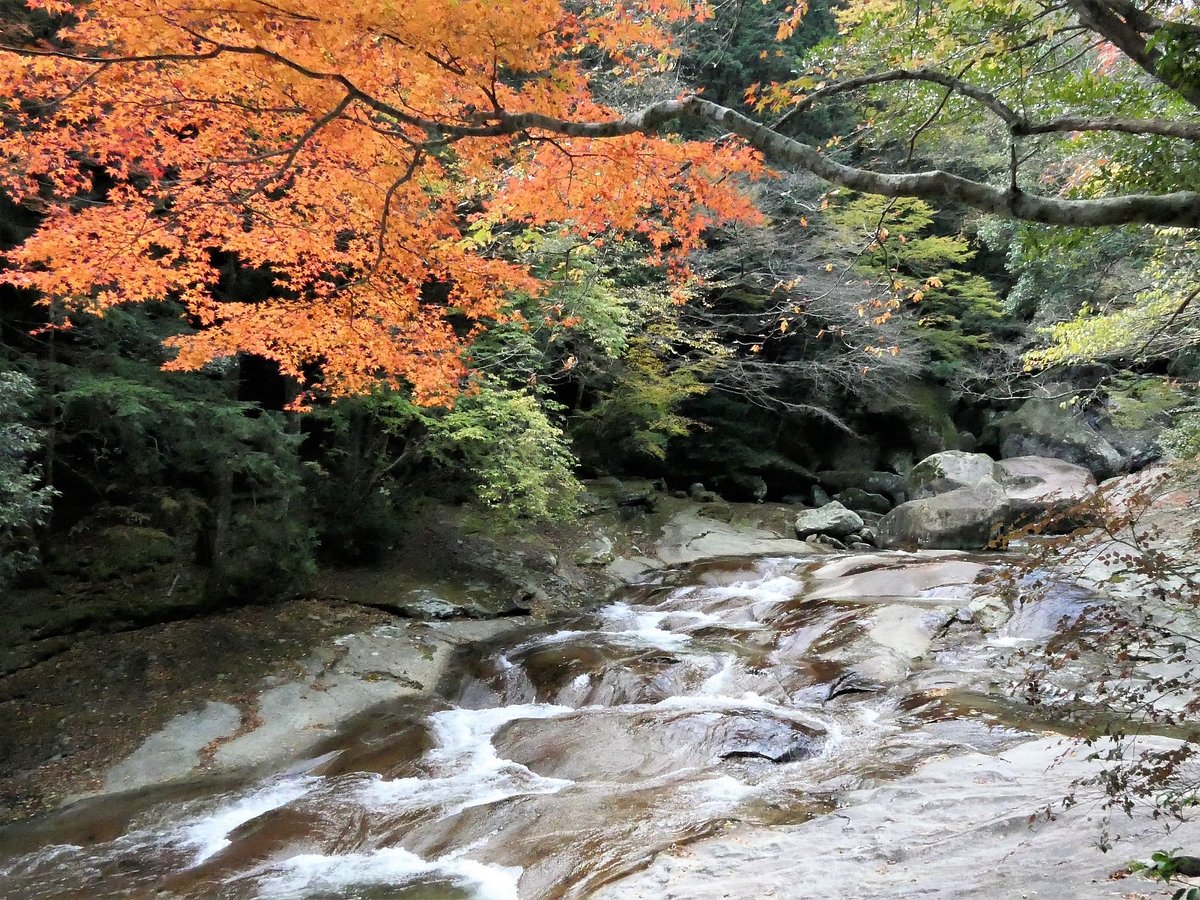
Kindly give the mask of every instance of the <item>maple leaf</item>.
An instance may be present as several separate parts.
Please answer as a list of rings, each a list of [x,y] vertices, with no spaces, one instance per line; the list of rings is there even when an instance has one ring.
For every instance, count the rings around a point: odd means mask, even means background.
[[[0,54],[0,91],[14,99],[0,129],[0,190],[48,211],[38,231],[9,254],[2,280],[39,291],[45,302],[98,314],[118,304],[177,300],[199,330],[172,339],[174,369],[193,369],[236,353],[255,353],[332,394],[366,391],[379,382],[408,386],[421,403],[448,403],[465,383],[467,346],[483,322],[503,319],[508,296],[539,294],[540,283],[521,263],[495,257],[484,235],[505,227],[561,225],[585,240],[639,234],[650,259],[682,281],[692,276],[686,262],[715,220],[760,221],[734,173],[757,177],[761,162],[748,150],[632,133],[605,141],[567,135],[540,140],[536,129],[507,127],[512,115],[617,121],[622,114],[593,96],[579,53],[601,51],[633,76],[672,64],[671,27],[711,12],[690,0],[650,0],[636,5],[608,0],[568,13],[558,0],[224,0],[217,9],[183,0],[33,0],[28,5],[58,16],[77,12],[46,46]],[[239,303],[220,294],[219,258],[271,273],[274,287]]]

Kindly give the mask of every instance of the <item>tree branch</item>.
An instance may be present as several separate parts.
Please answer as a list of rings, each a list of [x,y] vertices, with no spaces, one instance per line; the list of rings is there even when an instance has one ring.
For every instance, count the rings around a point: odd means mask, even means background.
[[[694,96],[656,103],[628,117],[604,122],[578,122],[535,113],[511,114],[496,111],[479,115],[479,125],[440,121],[413,114],[362,90],[343,73],[318,71],[262,46],[227,45],[196,34],[214,49],[196,54],[156,54],[118,58],[89,56],[0,45],[0,51],[32,56],[55,56],[98,65],[126,62],[168,61],[197,62],[228,54],[255,55],[275,62],[310,79],[337,83],[347,92],[342,103],[357,101],[383,115],[432,133],[461,138],[488,138],[534,131],[599,140],[637,133],[656,134],[673,118],[692,117],[707,121],[739,136],[772,160],[803,169],[831,183],[857,191],[891,197],[912,197],[937,202],[956,202],[1003,217],[1054,225],[1086,227],[1138,224],[1200,228],[1200,193],[1189,191],[1076,200],[1047,197],[997,187],[939,170],[905,174],[883,174],[835,162],[812,146],[790,138],[727,107]],[[1023,118],[993,95],[947,74],[928,70],[899,70],[840,82],[810,96],[806,101],[870,84],[904,80],[920,80],[940,84],[980,102],[1013,128],[1023,126]],[[1095,5],[1096,0],[1067,0],[1072,4]]]
[[[1054,225],[1092,227],[1138,223],[1193,228],[1200,227],[1200,192],[1182,191],[1165,194],[1140,194],[1084,200],[1059,199],[1021,192],[1014,195],[1008,187],[1000,188],[939,170],[905,174],[883,174],[837,163],[813,147],[783,135],[731,109],[694,96],[683,99],[658,103],[622,120],[603,123],[570,122],[538,114],[509,115],[497,124],[510,130],[538,130],[578,137],[601,138],[636,132],[655,133],[670,119],[687,116],[706,120],[741,137],[770,159],[801,168],[831,183],[857,191],[891,197],[910,197],[943,202],[958,202],[1003,217]]]
[[[907,81],[925,82],[940,85],[955,93],[978,102],[998,117],[1015,136],[1080,131],[1109,131],[1133,134],[1150,134],[1200,142],[1200,122],[1183,120],[1145,119],[1118,117],[1061,117],[1041,122],[1031,122],[995,95],[960,78],[938,70],[924,69],[898,69],[848,79],[828,85],[809,94],[769,127],[777,131],[822,99],[879,84]]]
[[[1200,108],[1200,87],[1163,72],[1160,66],[1163,54],[1149,47],[1146,34],[1152,35],[1169,23],[1158,23],[1133,5],[1122,0],[1066,0],[1067,6],[1075,11],[1080,23],[1107,39],[1156,80],[1178,94],[1195,107]]]

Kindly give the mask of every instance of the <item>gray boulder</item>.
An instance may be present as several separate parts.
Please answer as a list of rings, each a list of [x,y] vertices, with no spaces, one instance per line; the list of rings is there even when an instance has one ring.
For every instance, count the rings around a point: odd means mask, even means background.
[[[916,463],[912,452],[906,449],[895,449],[888,452],[886,456],[886,463],[891,469],[902,477],[906,477]]]
[[[996,480],[995,462],[987,455],[960,451],[944,451],[925,458],[912,469],[907,480],[908,497],[912,500],[918,500]]]
[[[857,512],[865,511],[885,514],[894,506],[893,502],[881,494],[867,491],[860,488],[848,488],[835,495],[835,499],[846,507]]]
[[[1061,460],[1042,457],[1027,456],[1006,459],[996,463],[997,477],[1010,502],[1015,522],[1033,522],[1048,516],[1061,516],[1084,501],[1096,491],[1096,480],[1087,469]],[[1068,528],[1073,527],[1074,522],[1063,521],[1062,526]]]
[[[1136,472],[1160,460],[1164,455],[1163,447],[1158,443],[1158,435],[1163,429],[1162,427],[1143,429],[1121,429],[1106,421],[1099,426],[1103,436],[1123,458],[1123,469],[1132,472]]]
[[[579,499],[583,513],[593,513],[625,507],[641,507],[653,510],[657,501],[657,491],[655,483],[646,479],[636,478],[620,479],[610,476],[584,482],[585,492]]]
[[[605,535],[601,535],[587,542],[577,549],[574,555],[574,559],[577,565],[584,566],[603,566],[612,562],[615,557],[613,541]]]
[[[1123,469],[1125,461],[1120,453],[1100,434],[1089,426],[1077,413],[1063,408],[1054,399],[1030,399],[1015,411],[997,420],[994,425],[998,432],[1001,456],[1007,458],[1026,456],[1051,457],[1084,467],[1100,480],[1113,476]]]
[[[797,537],[802,540],[811,535],[826,535],[836,538],[842,538],[859,531],[864,525],[861,516],[834,500],[818,509],[801,511],[796,517],[794,526]]]
[[[848,469],[838,470],[823,470],[817,473],[821,487],[835,496],[840,493],[853,488],[890,497],[895,504],[905,500],[906,483],[905,478],[895,473],[876,470]]]
[[[988,479],[971,486],[962,487],[934,496],[908,502],[897,507],[883,518],[878,527],[878,545],[888,549],[956,549],[975,550],[987,548],[997,536],[1005,530],[1012,517],[1012,505],[1002,487],[995,481]]]
[[[907,499],[907,482],[905,477],[891,472],[872,471],[862,483],[862,487],[867,491],[890,496],[896,504]]]

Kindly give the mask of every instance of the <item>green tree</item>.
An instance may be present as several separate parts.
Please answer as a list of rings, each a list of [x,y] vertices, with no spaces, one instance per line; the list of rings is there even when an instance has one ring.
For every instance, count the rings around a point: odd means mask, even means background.
[[[50,487],[41,483],[40,468],[31,460],[42,444],[37,433],[29,424],[29,408],[35,398],[35,384],[24,374],[14,371],[0,372],[0,588],[4,587],[11,579],[37,563],[35,532],[47,523],[53,491]]]

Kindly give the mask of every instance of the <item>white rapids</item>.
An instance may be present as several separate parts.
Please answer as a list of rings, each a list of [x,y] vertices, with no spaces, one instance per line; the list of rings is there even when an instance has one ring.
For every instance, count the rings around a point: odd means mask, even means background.
[[[812,560],[776,558],[693,566],[674,586],[634,587],[610,605],[465,660],[464,676],[451,693],[396,717],[384,730],[346,735],[311,762],[238,789],[196,790],[184,800],[143,801],[118,837],[89,844],[48,840],[36,851],[0,857],[0,897],[460,898],[495,900],[850,896],[1116,896],[1102,884],[1066,888],[1010,861],[1019,853],[1043,866],[1093,847],[1083,830],[1026,832],[1029,820],[1085,764],[1074,758],[1057,776],[1044,775],[1062,739],[1037,734],[1006,694],[1008,654],[1046,639],[1065,615],[1078,615],[1083,602],[1023,610],[991,627],[963,627],[965,608],[997,608],[976,579],[986,564],[962,555],[870,554]],[[1093,856],[1073,871],[1097,877],[1108,862]]]

